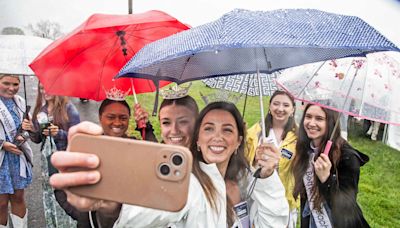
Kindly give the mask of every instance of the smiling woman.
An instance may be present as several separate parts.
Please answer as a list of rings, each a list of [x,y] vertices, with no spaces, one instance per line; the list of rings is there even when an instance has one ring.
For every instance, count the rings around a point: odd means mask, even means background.
[[[106,99],[101,104],[99,108],[99,120],[102,127],[105,135],[117,137],[127,137],[126,132],[128,128],[130,115],[130,108],[128,104],[125,100],[121,101]]]
[[[308,104],[305,108],[303,116],[299,127],[298,140],[296,146],[296,155],[294,159],[292,168],[295,179],[294,196],[300,195],[301,201],[301,227],[315,226],[315,224],[328,224],[333,227],[369,227],[357,202],[358,186],[360,175],[360,167],[367,163],[369,159],[367,155],[365,155],[352,147],[349,143],[340,136],[340,126],[335,132],[334,128],[336,121],[339,121],[337,112],[312,104]],[[323,153],[330,135],[332,135],[333,144],[329,154]]]
[[[11,203],[11,218],[14,227],[27,227],[27,216],[28,212],[26,208],[24,197],[24,190],[32,181],[32,167],[22,152],[23,150],[28,153],[28,156],[32,157],[32,152],[27,142],[23,141],[19,137],[18,130],[23,122],[22,118],[25,111],[25,101],[15,93],[18,93],[20,81],[18,75],[0,74],[0,227],[8,227],[8,208]],[[16,140],[20,140],[22,143],[20,146]]]

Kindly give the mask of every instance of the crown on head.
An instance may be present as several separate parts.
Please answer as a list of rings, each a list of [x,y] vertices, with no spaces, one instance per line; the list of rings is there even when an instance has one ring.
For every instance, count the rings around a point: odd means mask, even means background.
[[[107,98],[111,100],[120,101],[126,100],[125,99],[125,97],[129,95],[130,89],[129,90],[125,92],[115,87],[115,85],[109,90],[107,90],[103,87],[104,90]]]
[[[191,82],[186,86],[181,86],[175,85],[166,89],[160,90],[160,93],[164,100],[165,99],[178,99],[184,97],[188,95],[189,89],[191,87],[192,83]]]
[[[209,103],[221,101],[228,102],[235,104],[240,100],[243,95],[244,94],[236,95],[226,90],[218,90],[216,93],[208,95],[204,95],[200,92],[201,97],[207,106]]]

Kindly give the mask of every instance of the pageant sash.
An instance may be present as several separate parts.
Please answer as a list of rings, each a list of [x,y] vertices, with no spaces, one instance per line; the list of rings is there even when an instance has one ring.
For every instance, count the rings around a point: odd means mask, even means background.
[[[306,172],[303,178],[303,182],[306,190],[307,198],[312,215],[314,219],[315,223],[318,228],[332,228],[332,225],[328,215],[327,211],[324,206],[325,205],[321,205],[321,211],[316,210],[314,207],[314,203],[312,191],[312,188],[314,184],[314,167],[312,163],[313,163],[314,157],[314,153],[311,153],[310,156],[309,164]]]
[[[17,128],[10,113],[2,101],[0,101],[0,121],[2,122],[4,129],[6,135],[7,133],[7,137],[12,141],[16,135]]]

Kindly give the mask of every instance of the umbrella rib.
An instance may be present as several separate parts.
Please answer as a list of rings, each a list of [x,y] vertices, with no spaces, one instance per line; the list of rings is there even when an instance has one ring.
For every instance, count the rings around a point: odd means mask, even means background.
[[[86,51],[91,48],[97,47],[98,45],[102,45],[102,44],[110,41],[109,39],[105,39],[100,41],[94,45],[89,46],[91,47],[86,47],[84,48],[80,51],[76,53],[76,54],[63,64],[63,66],[56,75],[61,75],[68,67],[78,56],[82,54]],[[56,77],[56,80],[53,81],[49,87],[49,90],[51,90],[51,89],[54,85],[60,78],[61,77]]]
[[[183,76],[187,65],[191,58],[192,58],[193,54],[189,56],[187,57],[189,58],[187,58],[183,69],[180,76],[179,75],[178,79],[181,80]]]
[[[117,42],[119,41],[117,40],[116,40],[113,42],[114,44],[109,50],[107,54],[103,59],[101,68],[99,72],[99,80],[98,87],[100,87],[102,83],[104,67],[105,66],[108,59],[111,56],[113,48],[115,47]],[[97,91],[97,98],[101,97],[100,96],[100,94],[101,88],[98,88]]]
[[[302,89],[297,95],[299,98],[301,95],[308,86],[309,84],[315,76],[327,61],[324,61],[317,69],[313,74],[305,85]]]

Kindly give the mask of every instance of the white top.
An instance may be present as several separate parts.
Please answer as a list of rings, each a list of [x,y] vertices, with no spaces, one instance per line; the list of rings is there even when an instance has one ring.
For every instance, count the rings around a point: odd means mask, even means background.
[[[191,173],[189,188],[188,199],[184,208],[178,212],[170,212],[130,205],[123,204],[118,220],[113,227],[165,227],[194,228],[198,227],[211,228],[219,228],[227,226],[226,209],[226,189],[224,180],[215,164],[210,164],[200,163],[200,167],[206,174],[210,176],[217,191],[219,196],[216,203],[218,210],[212,209],[200,184],[195,176]],[[275,171],[271,176],[265,179],[258,179],[251,197],[253,202],[250,208],[250,220],[254,227],[285,227],[288,221],[289,207],[285,195],[284,187]],[[248,181],[249,185],[253,181]],[[249,174],[248,178],[252,178]]]

